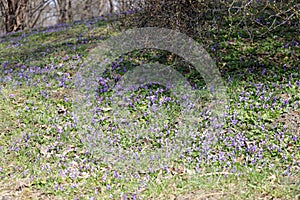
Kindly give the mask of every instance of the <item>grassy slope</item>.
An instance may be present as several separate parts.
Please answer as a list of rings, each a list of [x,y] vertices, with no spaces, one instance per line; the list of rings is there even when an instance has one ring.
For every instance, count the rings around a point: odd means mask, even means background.
[[[112,197],[117,200],[121,195],[134,198],[135,194],[130,193],[130,187],[136,185],[136,178],[129,181],[117,178],[110,174],[103,181],[107,166],[92,156],[81,142],[71,115],[72,105],[73,76],[84,61],[90,51],[97,43],[112,34],[103,21],[92,19],[89,23],[85,22],[44,29],[26,33],[17,33],[2,37],[0,45],[0,61],[1,65],[0,90],[0,196],[12,197],[21,199],[36,198],[51,199],[58,198],[80,198],[87,199],[91,197],[102,199]],[[216,50],[208,50],[217,59],[223,77],[227,84],[230,106],[222,140],[216,153],[225,152],[225,160],[219,160],[209,163],[197,163],[201,173],[194,174],[186,169],[190,165],[191,169],[193,164],[185,163],[185,167],[180,163],[170,169],[171,173],[161,172],[149,174],[150,180],[147,187],[141,189],[138,194],[142,199],[171,199],[176,197],[180,199],[190,198],[195,199],[215,198],[234,199],[256,199],[261,198],[296,199],[299,194],[299,167],[300,157],[299,112],[300,86],[299,67],[299,44],[295,46],[294,34],[281,33],[276,37],[270,37],[251,43],[243,38],[219,41],[211,41]],[[237,135],[248,139],[243,145],[231,145],[232,141],[239,142]],[[262,100],[263,92],[266,99],[270,96],[270,100]]]

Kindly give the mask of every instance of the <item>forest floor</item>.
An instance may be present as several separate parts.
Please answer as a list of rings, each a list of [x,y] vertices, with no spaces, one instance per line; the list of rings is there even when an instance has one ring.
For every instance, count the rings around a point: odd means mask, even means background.
[[[4,35],[0,39],[0,195],[4,199],[181,199],[299,199],[300,191],[300,111],[299,40],[297,30],[281,30],[254,42],[241,37],[221,37],[210,40],[205,47],[216,63],[225,85],[228,104],[226,108],[225,122],[217,138],[217,142],[206,152],[204,133],[210,118],[199,114],[199,132],[193,136],[192,145],[184,151],[175,159],[157,169],[152,169],[149,165],[144,172],[137,172],[134,177],[106,162],[91,149],[80,132],[81,128],[75,119],[73,103],[76,89],[74,78],[78,70],[84,68],[92,50],[112,35],[116,36],[120,33],[109,28],[105,21],[98,17],[90,20]],[[147,126],[147,122],[158,122],[146,114],[154,105],[162,105],[159,109],[166,110],[167,119],[149,128],[154,130],[160,124],[163,128],[143,138],[137,141],[136,136],[123,129],[113,122],[113,107],[109,101],[112,94],[110,81],[123,75],[127,68],[132,68],[146,61],[152,63],[158,62],[178,67],[187,79],[203,88],[203,101],[209,101],[202,78],[196,75],[195,71],[183,67],[181,62],[164,52],[151,51],[142,53],[134,52],[124,55],[110,66],[112,72],[101,80],[97,98],[101,99],[96,106],[99,110],[96,117],[107,137],[117,136],[112,145],[131,151],[133,148],[151,149],[161,148],[168,137],[174,137],[174,131],[180,128],[180,107],[174,100],[166,101],[166,97],[174,98],[171,93],[164,89],[160,91],[157,85],[142,88],[132,93],[131,115],[142,127]]]

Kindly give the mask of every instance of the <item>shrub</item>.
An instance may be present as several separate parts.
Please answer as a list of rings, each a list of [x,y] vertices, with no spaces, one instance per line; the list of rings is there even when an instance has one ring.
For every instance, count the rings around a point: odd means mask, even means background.
[[[299,15],[300,5],[296,0],[285,1],[287,0],[276,1],[264,0],[251,0],[243,1],[231,0],[227,1],[219,0],[158,0],[148,0],[146,1],[141,1],[130,8],[131,11],[119,16],[119,22],[118,27],[126,29],[136,27],[162,27],[174,29],[186,34],[194,38],[211,38],[221,32],[236,37],[238,32],[240,37],[244,37],[252,40],[261,38],[278,31],[281,27],[288,28],[299,28],[300,14]]]

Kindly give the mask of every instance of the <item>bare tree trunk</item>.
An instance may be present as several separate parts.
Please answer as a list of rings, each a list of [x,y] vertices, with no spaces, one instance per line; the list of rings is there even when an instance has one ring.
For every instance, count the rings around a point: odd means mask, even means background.
[[[114,9],[114,4],[113,0],[101,0],[100,3],[100,9],[99,11],[100,15],[104,15],[113,13],[115,8]]]
[[[68,21],[72,21],[73,20],[72,9],[72,0],[68,0],[67,15],[68,13]]]
[[[50,4],[51,0],[30,0],[32,1],[26,0],[0,0],[0,9],[2,21],[5,27],[5,31],[7,32],[11,32],[25,29],[26,28],[33,28],[36,24],[41,15],[42,11]]]
[[[105,7],[106,7],[106,0],[100,0],[100,4],[99,15],[103,15]]]
[[[29,1],[25,0],[21,0],[18,6],[17,5],[16,19],[16,23],[14,25],[14,29],[13,29],[14,31],[23,30],[24,28],[25,14],[27,3]]]
[[[42,13],[50,3],[52,1],[50,0],[42,0],[39,2],[33,0],[28,3],[26,14],[26,18],[25,22],[26,28],[32,29],[37,23],[40,18]]]
[[[59,3],[60,1],[59,8],[59,17],[58,21],[59,19],[58,23],[60,24],[61,23],[66,23],[67,20],[66,15],[66,9],[67,11],[66,7],[67,3],[66,5],[66,0],[60,0]]]
[[[72,21],[73,17],[72,12],[72,0],[57,0],[55,1],[56,7],[56,9],[58,13],[58,22],[59,24],[69,22],[67,21]]]
[[[113,0],[109,0],[110,9],[110,13],[113,13],[114,9]]]
[[[0,9],[2,17],[2,20],[5,25],[5,31],[8,32],[16,31],[24,29],[25,13],[28,1],[29,0],[1,0],[0,3]]]

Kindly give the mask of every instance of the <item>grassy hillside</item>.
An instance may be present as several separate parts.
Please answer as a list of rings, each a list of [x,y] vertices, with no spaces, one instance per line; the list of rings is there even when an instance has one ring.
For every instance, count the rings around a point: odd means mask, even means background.
[[[177,160],[157,171],[149,170],[129,179],[124,172],[119,172],[103,161],[85,145],[72,111],[73,92],[75,88],[73,81],[74,76],[79,69],[83,67],[90,51],[103,41],[120,33],[110,28],[105,20],[101,18],[94,19],[35,30],[31,32],[20,32],[2,36],[0,42],[0,196],[15,199],[186,199],[260,199],[299,199],[300,143],[300,109],[299,42],[297,28],[283,29],[251,42],[238,34],[229,36],[221,32],[217,33],[205,43],[205,47],[217,64],[227,88],[228,104],[225,123],[222,130],[219,134],[217,143],[209,154],[205,150],[201,130],[204,131],[209,119],[204,114],[199,123],[200,134],[195,135],[194,145]],[[106,89],[98,92],[98,97],[102,99],[98,106],[99,110],[97,114],[104,131],[112,132],[120,136],[118,142],[124,148],[148,148],[148,145],[158,149],[162,144],[161,140],[166,138],[178,128],[180,108],[174,101],[163,101],[162,108],[170,107],[165,129],[158,131],[159,137],[154,135],[148,138],[148,142],[135,142],[126,134],[126,130],[118,130],[118,125],[112,123],[112,112],[108,97],[113,95],[109,83],[124,74],[125,69],[133,68],[143,62],[159,62],[173,66],[189,80],[202,88],[205,84],[201,78],[180,59],[165,52],[148,51],[141,53],[135,52],[123,56],[110,67],[112,72],[105,80]],[[133,93],[134,104],[131,111],[133,117],[141,124],[147,126],[147,121],[155,122],[155,119],[142,117],[149,109],[167,97],[175,98],[165,89],[159,90],[157,84],[139,89]],[[152,101],[148,96],[155,96],[156,100]]]

